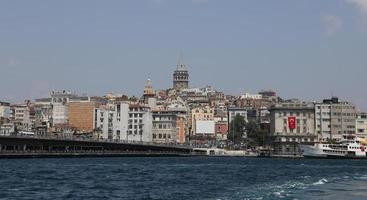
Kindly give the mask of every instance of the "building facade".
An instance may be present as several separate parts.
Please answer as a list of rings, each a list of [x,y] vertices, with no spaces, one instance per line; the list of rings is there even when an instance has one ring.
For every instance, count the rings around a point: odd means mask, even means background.
[[[270,111],[271,120],[270,127],[270,134],[273,139],[273,146],[275,154],[284,155],[297,155],[301,154],[298,144],[307,143],[312,143],[317,141],[317,135],[315,131],[315,118],[314,105],[313,103],[297,102],[288,102],[274,105]]]
[[[137,104],[130,104],[127,102],[117,102],[115,106],[114,113],[114,117],[113,124],[114,128],[113,133],[113,139],[120,140],[132,141],[143,142],[152,142],[152,113],[149,107],[143,105]]]
[[[53,117],[52,119],[53,113],[53,107],[50,98],[47,98],[43,99],[36,99],[34,107],[35,113],[35,126],[36,134],[40,135],[44,135],[48,132],[49,128],[53,126]]]
[[[69,127],[78,131],[78,132],[85,133],[92,132],[94,129],[94,114],[95,106],[96,108],[95,102],[89,101],[85,102],[69,102]]]
[[[326,99],[321,103],[315,103],[315,117],[316,131],[319,136],[320,141],[337,140],[342,139],[343,134],[355,134],[356,128],[356,110],[354,105],[348,102],[341,102],[338,98],[334,97],[330,99]]]
[[[60,102],[62,103],[56,102],[58,103],[53,103],[52,112],[53,126],[60,126],[67,125],[68,123],[69,115],[69,111],[68,104],[66,103]]]
[[[213,121],[214,123],[214,108],[213,108],[209,106],[204,106],[206,107],[198,107],[191,110],[191,127],[192,135],[196,135],[197,129],[197,123],[200,121]]]
[[[231,123],[233,119],[234,121],[235,116],[239,115],[243,117],[246,122],[248,122],[248,113],[246,108],[230,107],[227,109],[228,115],[228,119],[229,123]]]
[[[0,102],[0,118],[4,118],[9,119],[10,117],[10,103],[4,102]]]
[[[187,123],[187,117],[182,115],[177,115],[177,120],[176,124],[178,133],[178,141],[180,144],[184,144],[186,141],[186,137],[187,135],[186,136],[187,129],[186,131]]]
[[[363,138],[367,139],[367,113],[357,113],[356,122],[356,129],[355,131],[357,136]]]
[[[98,107],[100,108],[95,108],[94,115],[94,128],[96,132],[97,136],[98,139],[103,140],[107,139],[110,140],[114,139],[113,136],[113,126],[114,114],[114,110],[107,107]]]
[[[156,143],[178,143],[179,141],[178,129],[177,124],[177,116],[175,113],[168,111],[155,111],[153,112],[152,131],[152,141]]]
[[[12,121],[16,126],[17,129],[23,131],[32,131],[34,122],[34,110],[32,106],[29,102],[22,104],[12,105],[11,108],[13,115]]]

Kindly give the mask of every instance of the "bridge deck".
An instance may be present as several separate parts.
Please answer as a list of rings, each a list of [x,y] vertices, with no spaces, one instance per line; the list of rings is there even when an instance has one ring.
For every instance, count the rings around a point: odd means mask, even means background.
[[[192,153],[192,148],[190,147],[178,145],[164,145],[148,143],[132,142],[95,141],[91,140],[80,140],[60,138],[41,138],[31,137],[9,136],[0,136],[0,158],[21,157],[61,157],[70,156],[161,156],[188,155]]]

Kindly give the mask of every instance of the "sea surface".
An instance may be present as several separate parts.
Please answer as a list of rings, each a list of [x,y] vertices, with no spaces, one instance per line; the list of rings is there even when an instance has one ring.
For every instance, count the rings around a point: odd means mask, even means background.
[[[0,160],[0,199],[130,199],[185,199],[194,200],[198,199],[219,200],[239,199],[243,200],[252,199],[331,199],[335,200],[354,199],[367,199],[367,160],[332,160],[282,159],[198,157],[124,157],[122,158],[78,158],[16,159]]]

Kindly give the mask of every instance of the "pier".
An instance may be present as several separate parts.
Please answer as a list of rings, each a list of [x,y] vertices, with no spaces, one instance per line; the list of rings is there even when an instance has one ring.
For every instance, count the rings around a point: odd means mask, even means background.
[[[0,136],[0,158],[25,158],[48,157],[107,157],[130,156],[186,156],[192,154],[193,151],[191,147],[187,146],[172,144],[160,144],[126,141],[109,141],[105,140],[101,141],[91,140],[93,139],[69,138],[46,137],[10,136]]]

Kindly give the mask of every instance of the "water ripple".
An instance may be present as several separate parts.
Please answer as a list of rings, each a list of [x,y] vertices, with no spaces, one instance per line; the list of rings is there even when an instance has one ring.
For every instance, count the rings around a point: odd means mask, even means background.
[[[365,182],[367,178],[367,166],[365,161],[333,160],[305,160],[238,158],[188,158],[78,158],[42,159],[8,160],[0,160],[0,199],[138,199],[151,199],[155,200],[166,199],[188,199],[193,200],[198,199],[217,200],[242,199],[314,199],[367,199]]]

